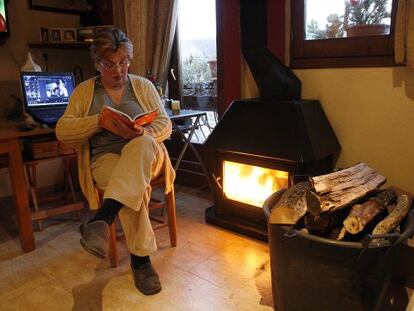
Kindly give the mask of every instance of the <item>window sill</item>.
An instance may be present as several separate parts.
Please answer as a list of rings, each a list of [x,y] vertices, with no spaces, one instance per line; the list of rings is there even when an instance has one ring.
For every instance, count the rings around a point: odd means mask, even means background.
[[[388,67],[395,66],[393,56],[368,56],[366,57],[341,57],[301,58],[296,58],[291,60],[291,68],[297,69],[324,68],[338,68],[361,67]]]

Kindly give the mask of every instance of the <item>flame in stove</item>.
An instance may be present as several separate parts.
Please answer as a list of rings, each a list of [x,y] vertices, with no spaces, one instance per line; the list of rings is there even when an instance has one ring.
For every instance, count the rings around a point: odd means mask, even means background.
[[[264,202],[272,193],[288,186],[288,172],[240,163],[228,161],[224,161],[223,166],[223,190],[226,198],[258,207],[262,207]]]

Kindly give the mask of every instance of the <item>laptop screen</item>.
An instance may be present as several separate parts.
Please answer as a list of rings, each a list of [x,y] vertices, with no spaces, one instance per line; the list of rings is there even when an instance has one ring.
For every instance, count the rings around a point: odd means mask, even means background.
[[[72,73],[68,72],[59,73],[41,72],[21,72],[21,81],[24,100],[26,109],[30,111],[31,110],[55,107],[60,107],[64,108],[67,104],[75,86],[74,77]]]

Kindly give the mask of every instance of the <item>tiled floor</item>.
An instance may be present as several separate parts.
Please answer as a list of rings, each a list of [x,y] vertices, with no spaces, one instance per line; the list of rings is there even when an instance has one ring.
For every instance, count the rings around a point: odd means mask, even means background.
[[[21,254],[12,208],[9,204],[0,201],[0,310],[180,310],[272,310],[272,300],[268,245],[264,243],[206,224],[204,220],[204,211],[210,204],[203,193],[179,186],[177,192],[178,234],[179,238],[177,248],[170,248],[167,228],[156,231],[159,249],[151,260],[161,276],[163,290],[155,296],[144,296],[135,289],[129,267],[129,258],[122,245],[121,264],[116,268],[110,268],[107,260],[100,260],[88,254],[79,246],[78,221],[67,221],[50,225],[41,232],[35,232],[37,248],[33,252]],[[83,218],[88,219],[88,214],[84,213]]]

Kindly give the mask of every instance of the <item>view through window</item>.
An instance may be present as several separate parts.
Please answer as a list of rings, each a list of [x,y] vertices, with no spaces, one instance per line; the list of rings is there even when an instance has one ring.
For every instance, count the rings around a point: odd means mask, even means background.
[[[306,40],[339,38],[372,35],[389,35],[391,19],[392,0],[307,0],[305,9],[306,27]]]
[[[179,0],[179,41],[181,75],[182,79],[181,101],[184,108],[216,111],[217,91],[216,30],[216,15],[215,0]],[[208,119],[209,126],[214,126],[215,117]]]

